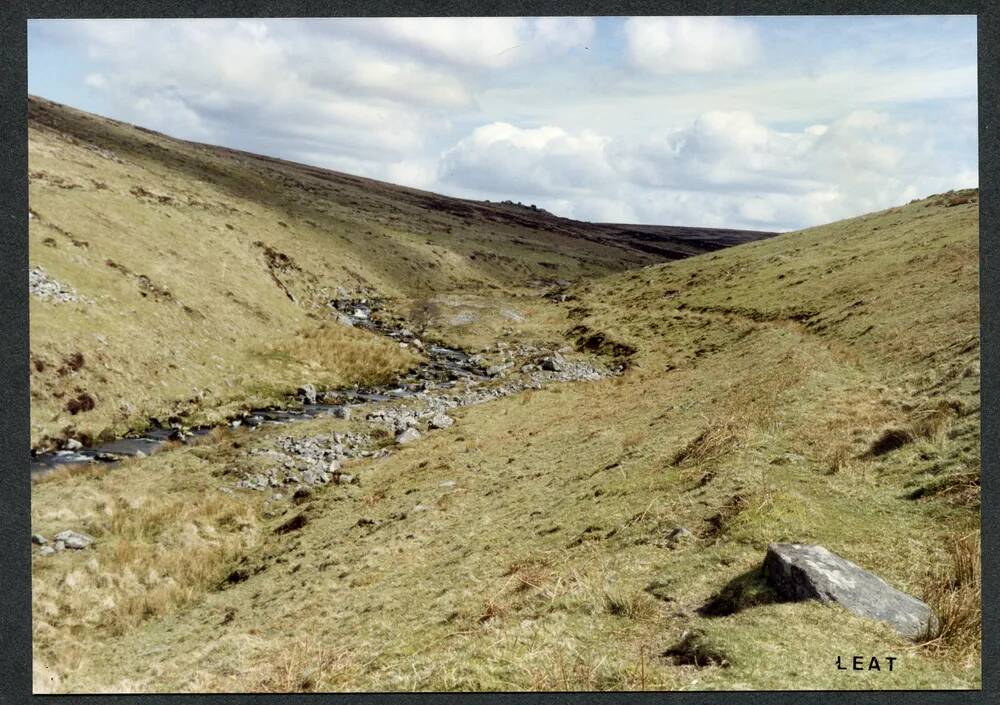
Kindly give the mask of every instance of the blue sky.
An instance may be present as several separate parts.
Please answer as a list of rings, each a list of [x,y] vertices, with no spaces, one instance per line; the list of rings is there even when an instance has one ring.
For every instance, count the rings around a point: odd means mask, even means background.
[[[30,20],[28,92],[180,137],[250,150],[458,196],[534,203],[562,215],[590,220],[779,229],[805,227],[898,204],[936,192],[978,185],[975,17],[889,17],[599,18],[427,18],[276,20]]]

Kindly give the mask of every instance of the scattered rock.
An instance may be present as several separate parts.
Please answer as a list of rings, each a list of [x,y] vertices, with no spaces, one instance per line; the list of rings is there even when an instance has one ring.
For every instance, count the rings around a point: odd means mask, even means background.
[[[42,556],[48,556],[53,554],[57,551],[51,546],[46,545],[39,548],[38,554]]]
[[[64,548],[79,550],[85,549],[94,543],[95,539],[88,535],[70,530],[66,530],[55,535],[54,539],[58,550],[58,546],[61,542]]]
[[[80,295],[72,288],[59,282],[53,278],[41,267],[34,267],[29,272],[29,290],[30,294],[44,301],[52,301],[58,303],[64,303],[79,302],[93,304],[93,300]]]
[[[64,542],[60,540],[58,540],[53,544],[54,552],[60,552],[66,549],[66,546]]]
[[[64,444],[64,449],[74,451],[80,450],[84,447],[82,443],[78,440],[73,438],[69,438]]]
[[[813,599],[826,603],[837,603],[856,614],[888,623],[899,633],[910,638],[919,638],[936,630],[939,622],[928,605],[890,586],[884,580],[818,545],[790,544],[769,544],[764,563],[764,570],[768,582],[783,599],[795,601]]]
[[[36,545],[43,546],[47,545],[50,541],[41,534],[33,533],[31,537],[32,543]]]

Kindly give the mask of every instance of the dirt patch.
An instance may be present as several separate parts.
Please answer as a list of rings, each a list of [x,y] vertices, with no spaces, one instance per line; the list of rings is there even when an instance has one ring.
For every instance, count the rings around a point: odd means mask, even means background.
[[[702,632],[694,630],[684,631],[680,641],[663,653],[663,656],[671,659],[675,665],[690,665],[700,668],[711,666],[726,667],[730,665],[728,656],[717,646],[710,642]]]

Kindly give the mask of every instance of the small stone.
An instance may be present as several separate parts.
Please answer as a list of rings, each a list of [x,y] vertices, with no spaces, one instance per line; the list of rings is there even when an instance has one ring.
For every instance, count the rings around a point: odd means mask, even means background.
[[[564,367],[562,357],[557,355],[558,356],[547,357],[542,360],[540,364],[541,369],[546,371],[561,372]]]
[[[38,552],[40,556],[48,556],[53,554],[57,551],[51,546],[46,546],[41,547]]]
[[[64,445],[64,449],[74,451],[80,450],[83,448],[83,444],[79,440],[71,438],[66,441]]]
[[[48,544],[50,542],[44,536],[40,534],[34,533],[31,537],[32,543],[41,546]]]
[[[457,484],[455,480],[448,480],[442,481],[439,485],[439,487],[449,490],[451,490],[455,488]]]
[[[54,544],[54,552],[60,552],[65,550],[66,546],[64,542],[60,540],[56,540]]]
[[[448,428],[454,424],[454,419],[443,413],[438,413],[429,422],[429,427],[436,429],[444,429]]]
[[[301,386],[297,389],[296,394],[304,403],[311,404],[315,404],[317,400],[317,392],[316,387],[312,384],[306,384]]]
[[[414,506],[410,513],[418,513],[427,511],[431,510],[429,506],[423,504],[419,504]]]
[[[405,444],[419,439],[421,435],[417,429],[410,427],[396,436],[395,440],[397,444]]]
[[[91,545],[94,541],[93,537],[82,533],[70,530],[66,530],[55,535],[54,538],[57,544],[61,542],[66,548],[77,550],[84,549]]]
[[[351,417],[351,411],[350,407],[346,406],[339,406],[334,409],[332,413],[334,417],[345,420],[349,420]]]
[[[677,527],[670,531],[667,537],[668,542],[675,544],[687,540],[692,540],[696,537],[689,530],[684,527]]]

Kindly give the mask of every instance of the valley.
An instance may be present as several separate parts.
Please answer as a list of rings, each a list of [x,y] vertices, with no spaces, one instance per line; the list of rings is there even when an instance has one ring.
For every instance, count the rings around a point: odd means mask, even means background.
[[[38,469],[32,481],[32,531],[47,538],[71,529],[94,539],[84,550],[32,550],[35,692],[845,689],[979,688],[981,683],[978,547],[980,453],[978,191],[949,192],[832,224],[786,233],[580,223],[525,206],[456,199],[227,149],[190,143],[32,97],[29,101],[32,445]],[[761,560],[774,542],[820,544],[929,604],[942,624],[936,636],[914,640],[838,606],[780,599],[764,578]],[[839,671],[843,654],[892,655],[893,670]],[[123,438],[147,435],[157,452],[111,452]],[[110,462],[74,462],[102,452]]]

